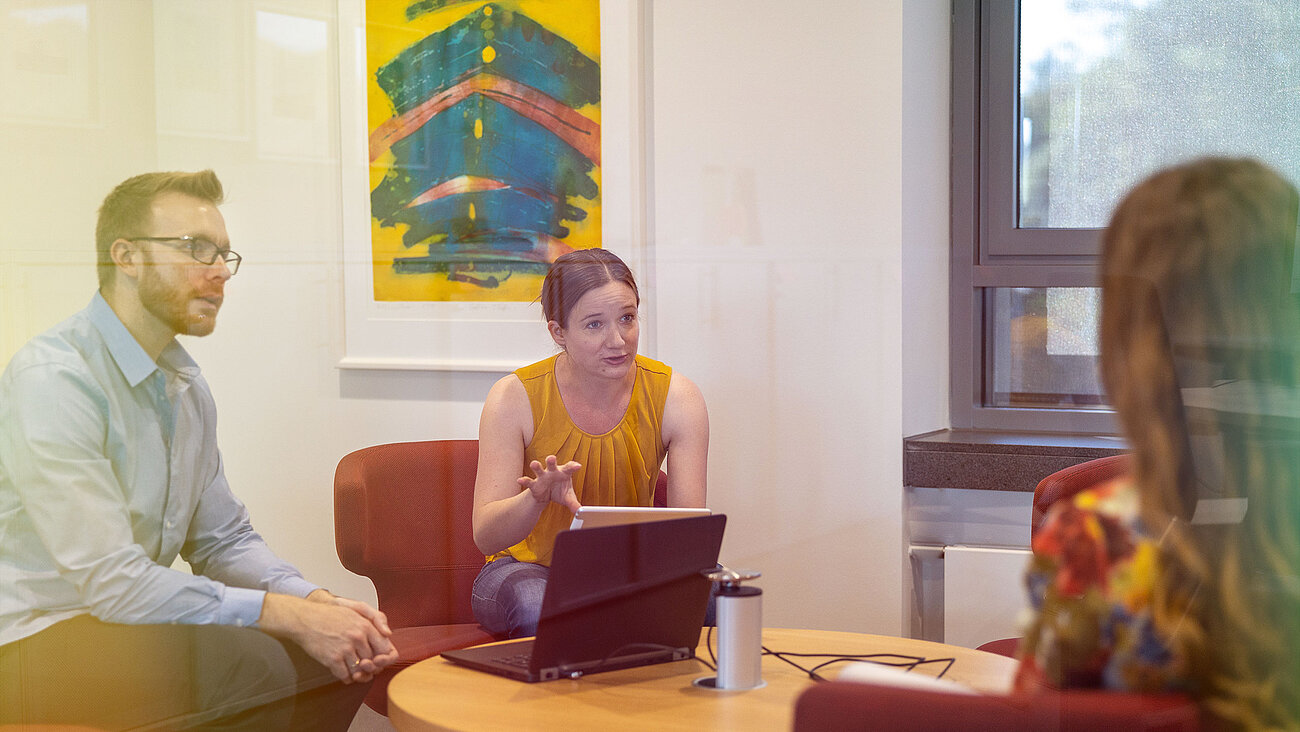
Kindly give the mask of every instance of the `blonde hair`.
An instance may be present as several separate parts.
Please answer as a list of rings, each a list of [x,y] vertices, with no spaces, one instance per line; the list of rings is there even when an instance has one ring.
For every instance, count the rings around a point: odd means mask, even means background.
[[[178,192],[215,204],[221,204],[224,196],[222,184],[211,169],[194,172],[154,172],[137,175],[118,184],[104,200],[99,210],[96,232],[97,271],[99,284],[102,289],[110,289],[116,269],[109,251],[114,241],[146,235],[145,228],[150,222],[150,207],[156,197],[165,192]]]
[[[1300,305],[1293,290],[1298,194],[1281,176],[1255,160],[1208,158],[1164,170],[1135,187],[1118,206],[1103,237],[1101,342],[1103,379],[1134,453],[1134,479],[1140,491],[1144,527],[1161,540],[1161,571],[1153,604],[1157,626],[1168,633],[1205,709],[1229,725],[1247,728],[1300,727],[1300,600],[1294,588],[1300,564],[1300,414],[1274,415],[1279,394],[1293,400],[1300,383]],[[1199,504],[1216,499],[1246,503],[1244,518],[1223,523],[1191,522]],[[1184,400],[1192,388],[1211,401]]]

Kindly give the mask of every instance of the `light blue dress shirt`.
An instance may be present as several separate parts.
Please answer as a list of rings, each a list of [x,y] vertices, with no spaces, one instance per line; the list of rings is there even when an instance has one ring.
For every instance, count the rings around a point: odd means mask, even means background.
[[[255,626],[267,590],[303,597],[317,588],[290,565],[276,557],[252,527],[245,506],[229,491],[217,446],[215,402],[192,357],[173,339],[155,365],[98,292],[87,308],[31,341],[15,355],[0,378],[0,644],[15,641],[69,618],[88,613],[103,621],[132,624],[175,623]],[[169,568],[178,553],[193,567],[194,575]]]

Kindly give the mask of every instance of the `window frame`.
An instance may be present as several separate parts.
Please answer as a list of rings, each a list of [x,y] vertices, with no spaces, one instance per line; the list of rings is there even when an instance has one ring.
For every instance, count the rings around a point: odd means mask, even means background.
[[[985,406],[985,378],[993,357],[985,336],[986,313],[990,311],[991,287],[1098,287],[1099,229],[1017,228],[1019,128],[1018,0],[952,0],[951,105],[950,412],[953,428],[1111,434],[1119,433],[1113,410]],[[994,134],[998,130],[1013,130],[1013,134]]]

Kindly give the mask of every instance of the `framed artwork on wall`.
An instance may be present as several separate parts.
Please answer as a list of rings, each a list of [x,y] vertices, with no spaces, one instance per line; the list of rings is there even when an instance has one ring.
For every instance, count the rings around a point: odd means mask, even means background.
[[[334,156],[331,144],[331,67],[321,59],[327,58],[332,31],[330,19],[266,9],[256,9],[251,18],[256,42],[253,54],[255,88],[252,115],[259,159],[293,162],[331,162]]]
[[[246,142],[250,137],[248,86],[260,82],[259,73],[249,73],[249,38],[265,38],[250,32],[247,9],[229,4],[185,2],[153,3],[154,109],[157,131],[161,135]],[[204,30],[205,50],[200,55],[193,52],[196,28]]]
[[[603,245],[638,266],[645,254],[645,164],[641,0],[339,0],[344,344],[340,368],[507,372],[554,352],[536,300],[548,263],[565,251]]]
[[[26,1],[6,3],[0,17],[0,87],[0,119],[9,122],[47,124],[89,127],[101,124],[101,88],[99,54],[102,47],[99,0],[82,0],[56,4]]]

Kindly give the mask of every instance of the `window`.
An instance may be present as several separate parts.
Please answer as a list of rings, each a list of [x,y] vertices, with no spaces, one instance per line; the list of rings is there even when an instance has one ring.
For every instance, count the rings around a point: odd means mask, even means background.
[[[1097,373],[1096,330],[1100,299],[1096,283],[1099,234],[1116,202],[1130,186],[1163,166],[1208,154],[1259,157],[1295,180],[1300,177],[1300,3],[1290,0],[1219,3],[1193,0],[954,0],[952,67],[952,415],[954,427],[1102,432],[1116,431]]]

